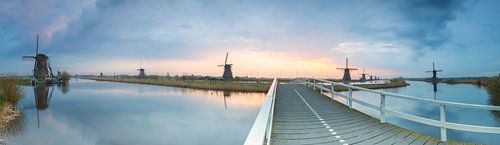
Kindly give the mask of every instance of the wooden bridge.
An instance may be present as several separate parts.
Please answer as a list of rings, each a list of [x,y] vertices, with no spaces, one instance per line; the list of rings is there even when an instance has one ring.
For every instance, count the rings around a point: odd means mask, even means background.
[[[278,145],[313,144],[338,144],[342,145],[355,144],[401,144],[410,145],[417,144],[421,145],[426,144],[465,144],[463,143],[447,141],[446,128],[469,131],[500,134],[500,127],[490,127],[451,123],[446,121],[445,106],[461,107],[490,110],[500,110],[499,106],[492,106],[468,104],[431,100],[361,88],[354,86],[332,82],[326,80],[316,79],[311,79],[301,80],[296,83],[287,83],[281,84],[275,79],[269,91],[265,101],[249,134],[244,145],[253,145],[274,144]],[[402,98],[436,104],[440,106],[440,120],[436,120],[415,116],[408,114],[385,108],[385,100],[386,96]],[[385,122],[385,114],[429,125],[441,127],[441,137],[439,138],[417,133]],[[352,93],[353,89],[379,94],[381,98],[380,106],[376,106],[353,98]],[[352,108],[352,102],[380,111],[380,115],[376,116],[371,116],[358,111]],[[346,95],[333,91],[334,85],[339,85],[350,88]],[[345,98],[345,103],[337,102],[332,96]]]

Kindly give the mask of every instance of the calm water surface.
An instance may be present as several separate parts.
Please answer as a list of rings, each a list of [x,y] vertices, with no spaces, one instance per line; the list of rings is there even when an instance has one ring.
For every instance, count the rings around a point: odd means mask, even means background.
[[[159,86],[105,82],[98,82],[86,80],[75,80],[66,88],[42,88],[24,87],[25,98],[18,105],[22,110],[24,116],[22,122],[9,131],[7,139],[9,145],[26,145],[30,144],[45,145],[129,145],[137,144],[158,145],[172,144],[187,145],[204,145],[209,144],[226,145],[234,145],[243,143],[257,115],[265,96],[265,93],[248,93],[200,90]]]
[[[468,84],[458,84],[454,85],[438,83],[435,91],[432,83],[412,81],[409,81],[410,85],[406,87],[385,89],[380,89],[384,91],[407,95],[424,98],[432,99],[455,102],[486,105],[495,104],[494,102],[490,102],[490,96],[484,88]],[[451,107],[446,107],[447,121],[451,122],[467,124],[500,127],[500,119],[499,115],[494,115],[491,111],[472,109],[467,109]],[[439,120],[439,106],[405,100],[387,96],[386,99],[386,104],[388,108],[418,116]],[[466,132],[448,129],[448,139],[451,140],[487,144],[500,144],[500,135],[489,134],[485,133]],[[414,131],[434,136],[440,138],[440,130],[438,127],[434,127],[397,118],[388,116],[387,120],[389,122]],[[378,106],[380,101],[379,95],[371,93],[354,91],[352,96]],[[354,103],[353,107],[363,110],[363,112],[375,115],[378,115],[379,112],[368,109],[355,103]],[[346,101],[337,96],[337,101],[344,102]]]

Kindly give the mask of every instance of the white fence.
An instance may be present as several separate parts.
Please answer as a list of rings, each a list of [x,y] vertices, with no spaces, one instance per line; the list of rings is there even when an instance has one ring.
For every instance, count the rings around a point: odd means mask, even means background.
[[[253,125],[248,135],[244,144],[245,145],[257,145],[270,144],[270,139],[272,127],[274,109],[274,105],[278,81],[275,77],[270,88],[266,96],[265,100]]]
[[[332,100],[334,96],[340,96],[346,100],[346,105],[352,110],[352,103],[354,102],[379,112],[379,115],[374,117],[378,118],[382,123],[385,122],[385,116],[389,115],[408,120],[416,122],[433,126],[440,127],[441,141],[447,141],[447,136],[446,129],[452,129],[466,131],[485,133],[489,133],[500,134],[500,127],[481,126],[464,124],[448,122],[446,120],[446,107],[449,106],[461,108],[466,108],[488,110],[500,111],[500,106],[496,106],[482,105],[462,103],[442,101],[427,99],[404,95],[397,94],[364,88],[341,83],[334,82],[326,80],[313,78],[308,78],[304,79],[301,79],[307,87],[313,87],[314,90],[319,89],[322,94],[324,91],[331,92]],[[400,98],[412,101],[426,103],[434,105],[439,106],[440,110],[440,119],[436,120],[428,118],[421,117],[390,109],[385,107],[387,97],[391,97]],[[380,96],[380,105],[373,105],[368,103],[361,100],[356,99],[352,97],[352,93],[353,89],[361,91],[369,92]],[[348,88],[348,95],[341,94],[334,91],[334,86],[342,86]],[[330,84],[331,88],[326,88],[323,84]]]

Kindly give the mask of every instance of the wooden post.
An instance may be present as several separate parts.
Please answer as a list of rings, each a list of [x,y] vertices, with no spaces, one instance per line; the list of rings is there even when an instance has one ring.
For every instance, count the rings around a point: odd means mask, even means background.
[[[319,86],[320,92],[321,95],[323,92],[323,83],[320,82],[320,88]]]
[[[385,94],[380,94],[380,109],[379,107],[380,113],[380,121],[381,123],[385,123]]]
[[[352,88],[349,88],[348,101],[349,110],[350,109],[352,109]]]
[[[445,106],[446,105],[442,104],[440,106],[440,122],[442,123],[440,131],[441,135],[441,141],[446,142],[447,140],[447,131],[444,125],[445,122],[446,124],[446,117]]]
[[[316,80],[313,80],[313,90],[316,90]]]
[[[331,91],[330,89],[331,94],[331,98],[333,101],[334,97],[334,92],[335,94],[334,85],[335,87],[334,83],[331,83]]]

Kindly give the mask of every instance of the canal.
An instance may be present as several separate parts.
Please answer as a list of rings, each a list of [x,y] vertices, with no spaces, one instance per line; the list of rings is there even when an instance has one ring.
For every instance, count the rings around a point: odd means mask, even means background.
[[[18,105],[23,114],[23,120],[5,131],[8,145],[25,145],[29,144],[46,145],[88,145],[135,144],[161,145],[166,144],[191,145],[211,144],[228,145],[243,144],[264,99],[266,93],[255,93],[212,91],[149,85],[91,81],[79,79],[72,81],[69,87],[23,87],[24,97]]]
[[[7,130],[3,130],[9,145],[35,144],[40,145],[60,145],[73,144],[77,145],[140,144],[149,144],[153,145],[170,144],[188,145],[209,144],[243,144],[264,99],[266,93],[253,93],[203,90],[149,85],[107,82],[100,82],[79,79],[73,80],[69,87],[23,87],[24,97],[18,105],[23,113],[23,119]],[[384,91],[424,98],[455,102],[488,105],[500,105],[499,102],[493,102],[486,90],[480,86],[465,84],[452,85],[448,84],[438,84],[435,88],[432,83],[409,81],[410,85],[406,87],[382,89]],[[447,107],[447,121],[475,125],[500,126],[500,113],[482,110]],[[415,102],[391,97],[387,97],[387,107],[398,111],[439,120],[439,106]],[[448,139],[452,140],[488,144],[496,144],[500,135],[448,130]],[[439,128],[388,116],[387,121],[393,124],[421,133],[439,137]],[[356,91],[352,93],[355,98],[363,100],[375,105],[379,104],[379,95]],[[354,103],[354,107],[366,113],[376,115],[377,111],[371,110]],[[339,97],[335,97],[339,102],[346,102]]]
[[[406,95],[423,98],[454,102],[485,105],[500,105],[500,102],[494,102],[484,87],[468,84],[448,84],[438,83],[435,87],[432,83],[416,81],[408,81],[409,86],[397,88],[379,89],[383,91]],[[500,112],[494,112],[485,110],[469,109],[450,107],[446,108],[447,121],[457,123],[497,127],[500,127]],[[403,112],[422,117],[439,120],[439,106],[386,96],[386,107],[398,111]],[[498,140],[500,135],[491,134],[460,131],[448,129],[448,140],[469,142],[485,144],[499,144]],[[394,117],[387,116],[387,122],[421,133],[434,136],[440,138],[440,129],[437,127],[430,126]],[[378,106],[380,101],[380,95],[366,92],[354,91],[353,97]],[[358,104],[354,103],[353,107],[369,114],[378,115],[379,112],[367,108]],[[335,99],[340,102],[346,102],[340,96]],[[348,92],[341,92],[346,94]]]

